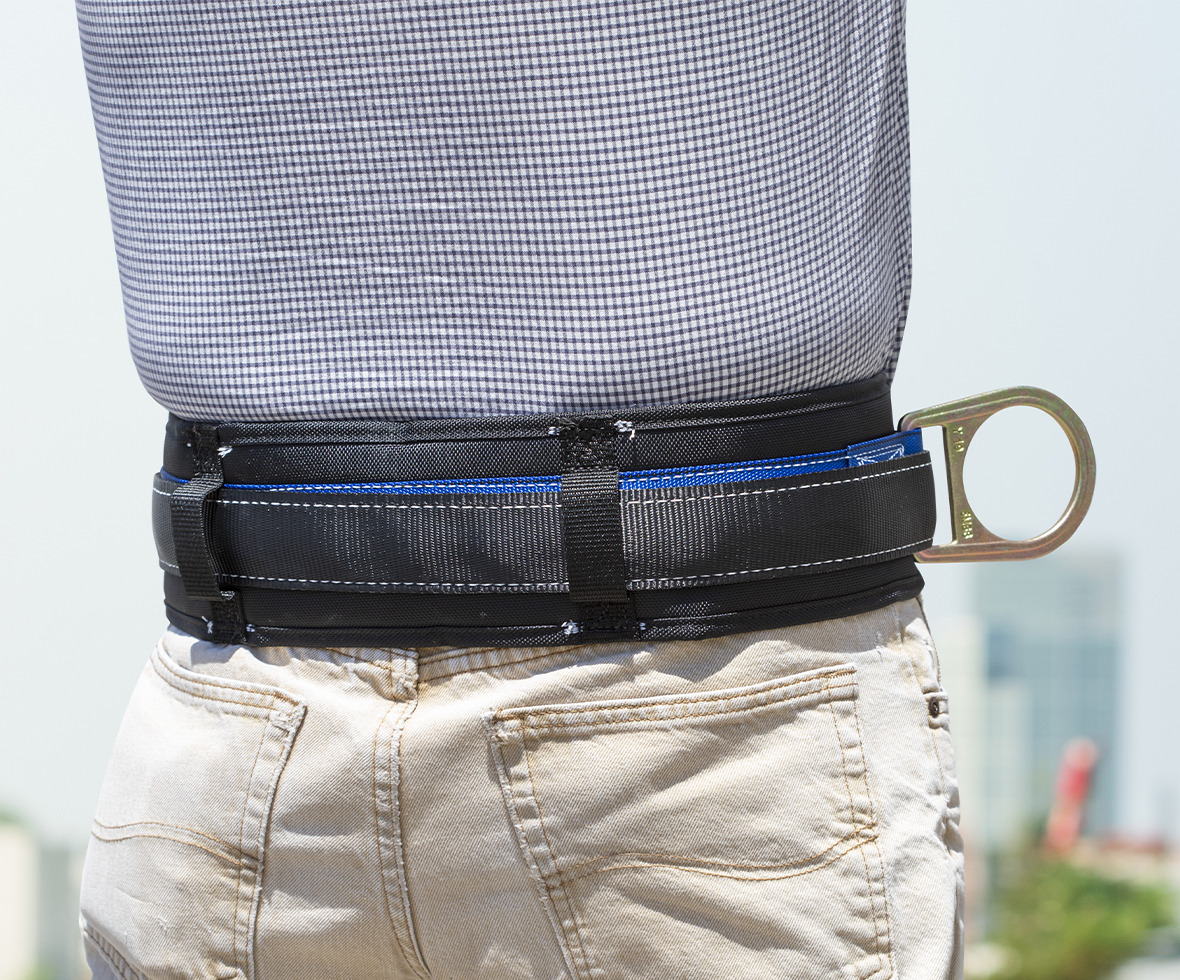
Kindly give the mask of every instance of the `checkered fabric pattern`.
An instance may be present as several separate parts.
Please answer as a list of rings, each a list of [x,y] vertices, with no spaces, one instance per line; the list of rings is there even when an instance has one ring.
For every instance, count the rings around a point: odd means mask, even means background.
[[[132,349],[143,381],[156,400],[182,416],[203,419],[399,418],[590,410],[787,393],[863,378],[894,366],[910,284],[908,158],[902,0],[222,0],[77,0],[82,41],[111,207]]]

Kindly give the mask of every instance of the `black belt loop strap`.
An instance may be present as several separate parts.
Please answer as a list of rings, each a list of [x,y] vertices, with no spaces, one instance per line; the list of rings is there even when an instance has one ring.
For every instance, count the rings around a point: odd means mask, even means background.
[[[628,594],[620,488],[618,441],[621,433],[613,419],[583,418],[559,426],[562,469],[560,494],[564,553],[568,569],[569,595],[581,614],[579,621],[565,627],[570,635],[608,636],[622,639],[637,637],[641,629],[632,597]]]
[[[211,640],[222,643],[245,643],[245,621],[237,592],[220,588],[210,544],[209,522],[215,494],[224,484],[217,426],[194,423],[190,430],[190,444],[194,457],[194,477],[172,491],[170,506],[172,533],[176,548],[176,562],[187,593],[192,597],[210,602],[212,613],[208,628]]]

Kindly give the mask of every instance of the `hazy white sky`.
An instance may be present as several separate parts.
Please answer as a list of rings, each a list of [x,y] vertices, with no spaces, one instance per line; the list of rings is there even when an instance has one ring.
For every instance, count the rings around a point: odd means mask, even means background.
[[[1180,584],[1168,515],[1177,502],[1178,463],[1168,434],[1178,385],[1177,319],[1180,129],[1180,2],[942,2],[917,0],[909,9],[909,57],[912,118],[915,277],[912,309],[894,393],[898,411],[1009,384],[1034,384],[1054,391],[1069,401],[1089,426],[1098,456],[1098,485],[1090,516],[1068,548],[1107,547],[1121,554],[1126,569],[1121,822],[1129,831],[1158,832],[1162,804],[1180,789],[1180,647],[1173,622]],[[1034,532],[1048,525],[1066,501],[1070,483],[1068,448],[1047,418],[1027,409],[1043,439],[1027,440],[1020,420],[993,419],[980,434],[999,429],[1014,452],[1002,458],[1003,438],[973,447],[978,508],[986,522],[993,511],[1010,517],[1006,532]],[[969,567],[926,569],[932,629],[958,605]]]
[[[1129,831],[1159,831],[1159,799],[1180,789],[1180,646],[1170,619],[1178,600],[1170,515],[1179,476],[1169,433],[1179,345],[1175,332],[1180,200],[1176,173],[1180,150],[1180,2],[911,0],[908,20],[912,128],[915,268],[913,305],[894,395],[897,413],[1010,384],[1038,384],[1065,397],[1089,424],[1099,457],[1099,483],[1091,515],[1070,547],[1111,548],[1122,554],[1127,572],[1122,821]],[[150,475],[157,467],[164,414],[140,389],[126,349],[116,266],[71,5],[67,0],[8,0],[0,46],[0,308],[5,354],[0,364],[0,397],[3,401],[0,678],[0,804],[18,808],[54,836],[81,840],[86,833],[106,760],[126,699],[164,620],[148,514]],[[997,531],[1037,532],[1054,520],[1070,489],[1069,453],[1050,421],[1021,417],[987,424],[968,470],[978,510]],[[964,603],[966,568],[929,567],[927,605],[934,629]]]

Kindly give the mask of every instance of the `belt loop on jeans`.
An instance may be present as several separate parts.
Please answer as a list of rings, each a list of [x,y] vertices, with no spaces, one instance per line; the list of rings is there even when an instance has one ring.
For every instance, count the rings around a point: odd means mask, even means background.
[[[214,497],[224,484],[217,426],[197,423],[189,428],[189,443],[194,457],[194,477],[174,491],[170,501],[172,532],[176,547],[176,563],[187,593],[193,598],[208,601],[211,607],[211,615],[207,624],[210,639],[220,643],[240,643],[246,640],[245,621],[237,591],[220,589],[209,527]]]

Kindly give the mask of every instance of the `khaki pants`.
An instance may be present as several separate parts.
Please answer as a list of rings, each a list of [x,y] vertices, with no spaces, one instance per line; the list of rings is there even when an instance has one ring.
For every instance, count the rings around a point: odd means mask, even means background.
[[[963,865],[948,719],[934,651],[917,601],[842,620],[696,642],[624,643],[525,649],[304,649],[219,646],[170,631],[153,654],[129,705],[102,792],[83,878],[83,926],[95,977],[153,978],[554,980],[558,978],[813,978],[943,980],[961,974]]]

